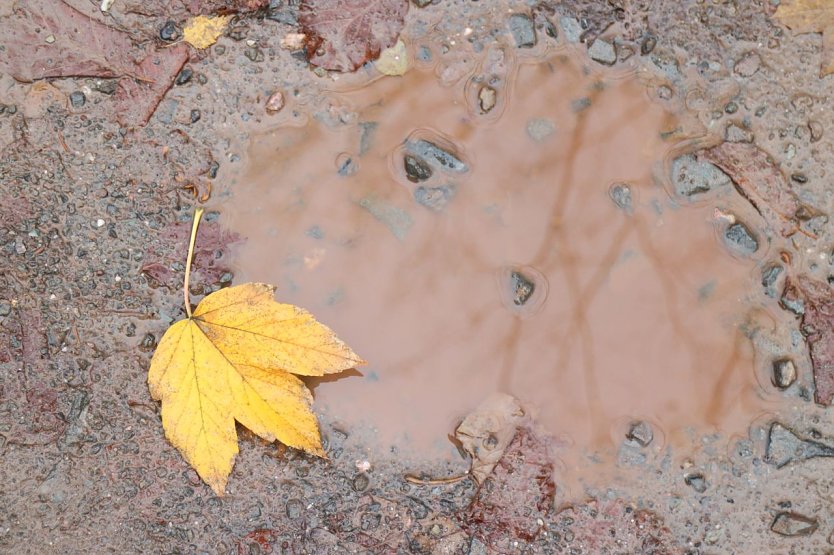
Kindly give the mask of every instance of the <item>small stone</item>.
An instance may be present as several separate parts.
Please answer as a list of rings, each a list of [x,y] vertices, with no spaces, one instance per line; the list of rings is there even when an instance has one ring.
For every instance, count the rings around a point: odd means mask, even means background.
[[[407,179],[412,182],[416,183],[428,180],[433,174],[431,167],[426,162],[419,158],[409,154],[405,154],[404,159],[404,167]]]
[[[79,91],[73,91],[69,96],[70,102],[73,108],[80,108],[84,106],[86,102],[86,97],[83,92]]]
[[[352,485],[354,491],[361,492],[367,489],[369,485],[369,480],[368,475],[364,473],[360,473],[355,476],[353,480]]]
[[[510,287],[512,294],[513,303],[517,306],[523,306],[530,298],[535,290],[535,284],[523,274],[518,271],[512,271],[510,275]]]
[[[266,103],[265,108],[267,113],[272,114],[277,113],[282,110],[285,104],[283,92],[277,91],[271,94]]]
[[[823,134],[823,128],[822,124],[817,121],[810,121],[807,123],[811,136],[811,142],[816,142],[820,140]]]
[[[770,427],[765,450],[765,462],[779,468],[794,462],[798,462],[818,457],[834,457],[834,448],[817,441],[802,438],[792,430],[777,422],[773,422]]]
[[[705,478],[703,474],[699,473],[689,473],[684,476],[685,483],[699,493],[704,493],[707,488],[707,483]]]
[[[520,48],[531,48],[536,45],[537,39],[535,29],[533,22],[529,16],[525,14],[512,14],[508,19],[508,27],[517,47]]]
[[[643,421],[635,421],[630,424],[628,432],[626,434],[626,438],[631,441],[635,442],[642,447],[647,447],[653,440],[653,432],[651,426],[647,423]]]
[[[358,169],[357,165],[351,156],[346,153],[341,153],[337,158],[336,162],[338,175],[342,177],[348,177],[354,175]]]
[[[447,186],[431,187],[420,186],[415,190],[413,196],[418,203],[426,207],[436,211],[442,210],[454,196],[455,191],[455,187],[451,185],[445,185]]]
[[[597,38],[591,46],[588,51],[590,58],[604,65],[613,65],[617,60],[617,55],[614,47],[611,43]]]
[[[21,255],[25,254],[27,250],[26,246],[22,240],[17,240],[15,243],[15,250],[16,254]]]
[[[110,95],[115,94],[117,87],[117,81],[113,79],[108,79],[104,80],[96,80],[93,84],[92,89],[103,94]]]
[[[50,34],[45,39],[45,43],[46,41],[49,45],[50,44],[54,43],[56,39],[55,39],[54,35]]]
[[[629,185],[624,183],[615,183],[609,189],[609,196],[616,206],[627,213],[631,213],[633,210],[633,201],[631,189]]]
[[[783,273],[784,269],[780,264],[773,264],[763,269],[762,274],[762,280],[761,282],[767,296],[774,298],[777,296],[776,284],[781,274]]]
[[[140,344],[140,350],[147,352],[153,351],[157,345],[157,341],[155,336],[151,333],[146,333],[143,338]]]
[[[459,173],[463,173],[468,171],[468,165],[464,162],[455,154],[445,149],[430,141],[422,139],[406,142],[406,149],[433,165],[437,166],[443,169]]]
[[[398,240],[403,241],[414,224],[414,220],[408,212],[394,205],[388,203],[378,198],[374,195],[370,194],[359,201],[359,205],[366,210],[375,218],[386,226],[389,230]]]
[[[423,8],[427,6],[432,3],[432,0],[412,0],[412,3],[419,8]]]
[[[0,317],[3,317],[8,316],[11,312],[12,308],[11,304],[5,301],[0,301]]]
[[[176,23],[172,20],[168,20],[163,26],[160,30],[159,35],[161,39],[168,42],[172,42],[176,40],[180,37],[180,33],[177,28]]]
[[[772,523],[770,528],[773,532],[782,536],[792,537],[801,536],[807,536],[812,534],[818,529],[818,521],[814,518],[809,517],[795,512],[784,511],[777,514]]]
[[[302,502],[298,499],[290,499],[286,505],[286,514],[289,519],[294,520],[300,518],[303,512],[304,507]]]
[[[761,65],[761,57],[755,52],[751,51],[740,58],[736,63],[734,67],[734,73],[743,77],[749,77],[758,72]]]
[[[482,86],[478,94],[480,111],[483,115],[489,112],[495,107],[497,100],[497,94],[494,88],[484,85],[486,86]]]
[[[560,24],[566,41],[570,43],[575,43],[579,42],[582,32],[582,27],[578,20],[572,17],[560,17]]]
[[[657,40],[655,36],[651,35],[647,35],[641,42],[640,49],[641,55],[645,56],[652,52],[656,46]]]
[[[688,197],[708,192],[731,184],[730,177],[712,163],[704,161],[698,161],[692,154],[687,154],[674,159],[672,166],[672,182],[678,194]]]
[[[248,59],[253,62],[262,62],[265,58],[262,52],[259,48],[255,47],[247,47],[244,51],[244,56]]]
[[[797,375],[795,364],[791,359],[779,359],[772,362],[772,375],[771,380],[774,386],[778,387],[780,389],[785,389],[791,386],[796,379]]]
[[[749,131],[733,123],[731,123],[726,126],[724,136],[726,142],[743,143],[752,143],[754,139],[753,134]]]
[[[201,114],[200,110],[196,109],[192,109],[190,112],[190,120],[192,124],[198,122],[201,118]]]
[[[724,233],[725,243],[731,248],[736,251],[746,255],[750,255],[756,252],[759,246],[758,242],[747,226],[739,221],[727,227]]]
[[[530,138],[537,142],[541,142],[554,133],[555,129],[555,125],[551,120],[544,118],[535,118],[528,121],[526,128],[527,133]]]
[[[177,76],[175,80],[176,85],[183,85],[189,83],[193,76],[193,70],[189,67],[184,67]]]

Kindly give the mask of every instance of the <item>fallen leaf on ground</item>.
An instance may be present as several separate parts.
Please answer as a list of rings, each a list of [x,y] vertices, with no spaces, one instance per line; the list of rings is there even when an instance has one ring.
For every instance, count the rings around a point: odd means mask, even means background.
[[[506,394],[494,394],[484,401],[462,421],[455,431],[455,436],[472,460],[470,473],[479,485],[490,475],[515,435],[517,427],[525,422],[525,413],[516,398]]]
[[[116,110],[118,120],[122,125],[131,126],[145,125],[154,113],[157,107],[167,92],[173,84],[174,79],[188,60],[189,56],[187,47],[180,44],[170,48],[152,52],[138,65],[144,78],[140,79],[120,79],[116,93],[116,100],[119,105]]]
[[[730,177],[737,191],[746,198],[770,225],[781,231],[783,236],[789,236],[798,230],[797,213],[801,207],[801,203],[785,178],[781,170],[767,153],[753,144],[725,142],[717,146],[698,152],[699,156],[716,165]]]
[[[382,51],[379,57],[374,63],[377,70],[384,75],[393,76],[401,76],[408,70],[408,61],[406,48],[404,43],[399,39],[395,45]]]
[[[834,399],[834,289],[826,283],[801,275],[796,277],[790,276],[786,279],[783,298],[793,301],[801,301],[804,312],[801,317],[801,326],[809,349],[814,378],[815,390],[814,395],[816,403],[826,406],[830,405]]]
[[[324,457],[316,418],[311,410],[312,394],[297,376],[319,376],[338,372],[360,365],[363,361],[329,329],[300,307],[275,302],[271,285],[250,283],[220,290],[204,298],[190,317],[173,324],[163,337],[151,361],[148,380],[152,398],[162,401],[162,420],[166,436],[218,495],[222,495],[238,449],[235,425],[236,420],[266,441],[280,440],[285,445]]]
[[[367,61],[376,59],[384,49],[394,45],[404,24],[404,19],[408,9],[408,0],[302,0],[299,10],[299,24],[305,36],[305,49],[310,63],[328,70],[347,72],[354,71]]]
[[[462,528],[469,534],[485,544],[492,552],[506,553],[525,550],[519,547],[519,542],[532,542],[544,528],[538,522],[546,522],[553,509],[556,487],[553,476],[554,466],[547,442],[526,425],[513,430],[512,440],[489,476],[489,481],[480,485],[471,503],[459,516]]]
[[[822,44],[820,77],[834,73],[834,0],[782,0],[775,13],[775,18],[794,32],[798,34],[807,33],[822,33]]]
[[[225,31],[232,16],[198,16],[189,20],[183,28],[183,40],[188,43],[197,48],[204,49],[214,44],[217,40]]]

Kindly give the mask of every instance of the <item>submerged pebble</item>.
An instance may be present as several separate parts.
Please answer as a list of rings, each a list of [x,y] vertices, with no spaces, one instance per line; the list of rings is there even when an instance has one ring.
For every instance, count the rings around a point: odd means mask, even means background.
[[[468,172],[468,165],[455,154],[449,150],[443,148],[434,143],[424,139],[408,140],[406,144],[406,149],[425,160],[431,164],[446,170],[461,173]]]
[[[508,27],[517,47],[520,48],[531,48],[536,45],[537,39],[534,24],[530,17],[525,14],[513,14],[508,19]]]
[[[555,130],[555,126],[553,122],[546,118],[535,118],[528,121],[526,128],[528,136],[536,142],[541,142],[553,134]]]
[[[407,179],[412,182],[416,183],[428,180],[433,174],[431,167],[423,160],[410,154],[405,154],[404,159],[404,167]]]
[[[642,447],[646,447],[654,440],[652,429],[650,425],[643,421],[635,421],[630,424],[628,432],[626,434],[626,438],[631,441],[635,442]]]
[[[414,190],[413,196],[418,203],[433,210],[440,211],[445,207],[454,195],[455,189],[453,185],[444,185],[446,186],[432,187],[421,186]]]
[[[535,284],[522,273],[518,271],[512,271],[510,275],[511,283],[510,287],[513,294],[513,303],[518,306],[524,305],[532,295],[535,290]]]
[[[631,188],[628,184],[622,183],[616,183],[609,188],[609,196],[616,206],[627,213],[631,213],[633,210],[633,201]]]
[[[617,59],[617,55],[614,47],[611,43],[597,38],[591,46],[588,51],[590,57],[595,61],[604,65],[613,65]]]
[[[750,255],[756,252],[759,246],[758,241],[748,227],[742,223],[738,222],[728,226],[724,232],[725,243],[732,249],[744,255]]]
[[[698,160],[692,154],[685,154],[675,159],[672,164],[672,182],[677,193],[684,196],[692,196],[705,193],[731,184],[730,177],[712,163]]]
[[[780,389],[785,389],[789,387],[795,382],[797,375],[795,364],[791,359],[777,359],[772,364],[772,383]]]

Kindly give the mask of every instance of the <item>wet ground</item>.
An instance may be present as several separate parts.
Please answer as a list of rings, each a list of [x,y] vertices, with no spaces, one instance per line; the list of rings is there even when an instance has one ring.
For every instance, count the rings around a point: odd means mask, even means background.
[[[0,77],[0,220],[4,253],[0,283],[0,547],[9,552],[468,553],[827,553],[834,548],[830,470],[834,432],[830,414],[832,323],[830,196],[830,77],[819,77],[820,35],[793,35],[775,22],[772,5],[568,2],[535,4],[443,1],[410,7],[402,33],[409,69],[403,76],[384,76],[370,63],[350,75],[315,70],[287,45],[298,7],[281,3],[236,17],[229,32],[204,54],[193,54],[145,126],[114,122],[122,112],[104,78],[15,81],[12,70]],[[225,497],[215,497],[166,441],[145,381],[152,349],[170,322],[182,317],[181,283],[190,214],[195,203],[210,209],[196,249],[193,296],[246,280],[275,283],[280,300],[306,307],[370,363],[335,379],[311,382],[330,460],[322,461],[262,441],[240,428],[241,450]],[[485,482],[464,477],[470,464],[453,435],[458,424],[495,391],[517,397],[526,415]],[[127,31],[137,44],[182,16],[117,2],[106,17],[93,4],[70,3],[82,12]]]

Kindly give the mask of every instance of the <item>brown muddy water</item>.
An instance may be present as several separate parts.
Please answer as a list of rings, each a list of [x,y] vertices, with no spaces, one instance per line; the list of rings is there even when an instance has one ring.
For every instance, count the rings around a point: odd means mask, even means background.
[[[582,451],[611,451],[631,418],[645,419],[658,426],[657,443],[685,446],[694,433],[721,432],[744,435],[751,421],[771,406],[766,388],[757,376],[753,346],[742,332],[757,304],[757,261],[733,256],[720,242],[721,216],[710,203],[682,206],[657,183],[664,158],[681,138],[675,136],[676,120],[648,99],[645,86],[632,76],[590,72],[568,57],[556,56],[512,70],[507,60],[488,60],[467,83],[445,86],[430,68],[414,68],[402,77],[383,77],[360,87],[343,85],[330,93],[330,109],[315,114],[298,103],[256,129],[222,208],[229,226],[248,239],[237,255],[237,280],[276,283],[278,299],[310,309],[370,363],[356,373],[315,388],[317,410],[353,429],[372,429],[378,454],[396,445],[398,452],[420,458],[457,457],[448,436],[459,421],[493,391],[508,392],[526,402],[546,430]],[[455,154],[459,160],[411,169],[427,181],[414,184],[406,174],[402,157],[424,138]],[[487,114],[481,113],[481,83],[490,83],[490,73],[504,73],[495,81],[496,104]],[[622,206],[624,186],[631,192],[631,206]]]

